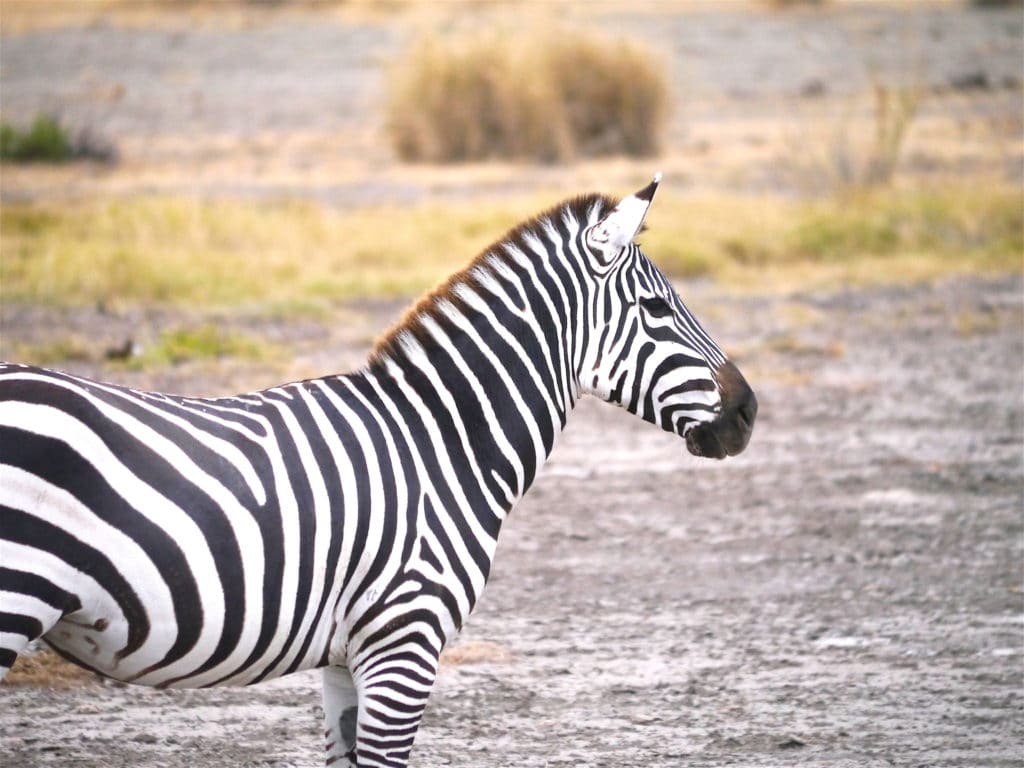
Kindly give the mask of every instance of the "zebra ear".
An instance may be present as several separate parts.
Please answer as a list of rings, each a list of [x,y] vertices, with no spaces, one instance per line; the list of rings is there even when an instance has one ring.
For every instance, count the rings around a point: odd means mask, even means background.
[[[645,216],[663,175],[659,171],[654,177],[651,183],[636,193],[624,199],[600,221],[591,227],[586,236],[587,242],[593,250],[602,256],[605,264],[619,254],[625,246],[632,242],[641,229]]]

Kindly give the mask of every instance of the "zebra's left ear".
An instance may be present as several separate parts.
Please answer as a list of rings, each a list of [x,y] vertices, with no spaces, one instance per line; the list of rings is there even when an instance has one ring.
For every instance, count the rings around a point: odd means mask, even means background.
[[[591,227],[586,236],[587,242],[593,250],[602,256],[606,265],[627,245],[632,242],[641,229],[645,216],[663,175],[659,171],[654,177],[651,183],[633,195],[625,198],[600,221]]]

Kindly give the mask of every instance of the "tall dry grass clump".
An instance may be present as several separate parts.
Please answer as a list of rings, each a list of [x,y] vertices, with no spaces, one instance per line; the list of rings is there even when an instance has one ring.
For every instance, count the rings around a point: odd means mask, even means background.
[[[645,156],[657,153],[669,110],[669,87],[656,57],[635,45],[577,33],[538,32],[527,34],[493,34],[462,41],[425,41],[415,46],[393,74],[388,115],[389,134],[397,154],[405,161],[448,162],[501,159],[563,162],[578,157],[618,154]]]

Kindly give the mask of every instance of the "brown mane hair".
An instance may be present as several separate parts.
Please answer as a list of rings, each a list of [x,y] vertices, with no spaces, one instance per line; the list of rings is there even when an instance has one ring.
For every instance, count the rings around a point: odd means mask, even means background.
[[[405,312],[398,322],[376,340],[369,356],[368,364],[371,369],[382,364],[388,359],[400,354],[398,340],[403,333],[410,333],[424,343],[429,336],[423,325],[424,318],[437,317],[439,303],[445,300],[454,300],[454,288],[459,285],[478,286],[473,270],[491,256],[504,257],[506,253],[504,246],[509,245],[514,246],[526,253],[530,253],[525,241],[527,234],[541,235],[544,223],[557,220],[565,213],[570,213],[578,221],[586,221],[592,209],[597,205],[599,215],[611,210],[619,203],[613,198],[597,192],[568,199],[516,225],[503,236],[482,251],[465,267],[425,294]]]

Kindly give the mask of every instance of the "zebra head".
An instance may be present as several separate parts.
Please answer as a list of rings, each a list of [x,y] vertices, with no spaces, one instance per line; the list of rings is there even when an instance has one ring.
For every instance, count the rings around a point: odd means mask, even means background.
[[[589,302],[589,335],[578,374],[582,391],[619,405],[650,422],[685,438],[688,449],[693,455],[719,458],[740,453],[748,444],[757,410],[756,398],[745,380],[680,299],[670,282],[634,243],[661,178],[659,173],[647,187],[619,202],[613,209],[595,212],[581,240],[595,288]]]

